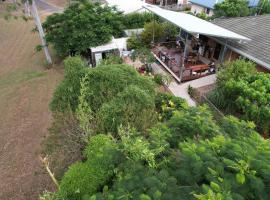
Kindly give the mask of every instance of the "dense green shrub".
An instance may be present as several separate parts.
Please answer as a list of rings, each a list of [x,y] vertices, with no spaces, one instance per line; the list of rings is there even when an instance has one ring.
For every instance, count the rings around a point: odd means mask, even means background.
[[[101,66],[94,69],[88,71],[83,81],[84,86],[85,84],[84,98],[94,113],[95,113],[101,108],[102,104],[111,101],[115,97],[116,97],[118,93],[123,91],[127,86],[131,85],[135,85],[146,92],[150,95],[154,95],[155,91],[154,90],[154,84],[149,78],[140,76],[136,70],[130,66],[126,65],[111,65],[107,66]]]
[[[248,6],[249,2],[245,0],[226,0],[219,3],[215,4],[214,9],[214,16],[217,17],[240,17],[247,16],[250,14],[250,10]]]
[[[109,54],[107,58],[102,60],[99,65],[101,66],[104,65],[110,65],[117,64],[121,64],[123,63],[123,59],[118,55],[113,54]]]
[[[232,138],[241,136],[244,137],[256,132],[255,129],[255,123],[242,120],[241,120],[233,116],[226,116],[228,117],[224,117],[221,123],[221,127],[225,133],[226,133]]]
[[[209,95],[210,99],[215,105],[228,112],[238,116],[243,119],[247,120],[252,121],[256,124],[257,130],[262,133],[266,133],[269,131],[270,123],[270,75],[265,73],[259,72],[255,72],[254,63],[248,62],[242,60],[238,60],[229,64],[227,67],[218,74],[217,82],[217,86],[216,90]]]
[[[232,62],[226,63],[225,67],[218,73],[217,80],[217,86],[220,87],[224,85],[228,81],[232,79],[237,81],[241,79],[256,73],[256,71],[255,64],[251,62],[240,59]]]
[[[135,35],[134,33],[132,36],[127,39],[127,48],[130,50],[135,50],[139,49],[143,47],[143,45],[140,39],[140,37]]]
[[[238,81],[232,79],[226,83],[223,89],[223,93],[226,99],[228,99],[228,103],[232,109],[232,112],[241,114],[242,118],[247,120],[254,121],[257,126],[258,130],[263,133],[268,131],[270,126],[270,103],[269,105],[270,99],[270,75],[262,73],[257,73],[253,75],[242,79]]]
[[[112,177],[114,168],[119,161],[118,159],[120,155],[118,151],[115,143],[110,136],[98,135],[91,138],[89,145],[86,149],[84,153],[87,158],[86,162],[73,164],[65,174],[61,181],[59,190],[57,195],[60,199],[77,200],[81,200],[91,196],[94,194],[106,184]]]
[[[153,42],[160,42],[161,40],[165,38],[166,33],[165,32],[164,26],[160,23],[156,22],[150,22],[144,26],[144,30],[141,34],[141,39],[144,45],[149,46]],[[154,34],[154,38],[153,37],[153,31],[155,35]]]
[[[167,123],[170,130],[172,136],[170,139],[170,143],[172,147],[177,147],[177,146],[180,140],[181,141],[189,139],[200,139],[209,138],[215,136],[220,133],[220,130],[213,118],[213,116],[207,106],[201,106],[199,107],[192,107],[187,110],[180,111],[176,111]]]
[[[71,108],[71,111],[75,111],[77,107],[78,103],[78,98],[80,94],[80,82],[82,78],[86,73],[87,68],[86,67],[86,63],[79,57],[71,57],[66,59],[65,58],[64,64],[65,70],[65,74],[64,79],[56,89],[54,93],[53,98],[50,104],[50,107],[52,111],[57,112],[62,112],[69,111]]]
[[[168,93],[158,93],[156,96],[155,101],[156,109],[160,116],[159,115],[160,120],[165,121],[171,118],[173,114],[174,111],[186,109],[188,108],[188,104],[187,103],[184,99],[180,98]]]
[[[53,45],[59,55],[63,56],[80,54],[87,53],[90,47],[98,46],[106,43],[110,41],[113,36],[117,37],[122,35],[123,30],[122,19],[123,15],[114,8],[107,6],[102,6],[99,4],[94,4],[87,1],[83,1],[82,3],[78,3],[72,4],[61,13],[57,13],[49,16],[43,24],[44,29],[46,34],[46,39],[48,43]]]
[[[181,143],[180,148],[181,154],[176,155],[172,158],[171,167],[172,165],[171,172],[182,185],[193,186],[211,185],[222,188],[224,191],[228,191],[232,194],[232,199],[237,199],[241,200],[246,199],[269,199],[270,172],[269,168],[270,160],[270,145],[269,140],[265,140],[255,133],[249,136],[243,137],[228,138],[220,135],[210,140],[202,140],[198,142],[190,141]],[[196,189],[198,193],[201,190]]]
[[[167,40],[174,41],[175,39],[175,38],[179,32],[178,27],[168,22],[150,22],[144,26],[144,30],[141,34],[141,39],[142,43],[146,46],[150,46],[150,45],[153,41],[154,43],[159,42],[163,42]],[[154,42],[153,40],[154,38]]]
[[[98,132],[107,133],[117,133],[118,129],[121,125],[125,127],[130,126],[135,128],[140,131],[144,131],[148,128],[154,123],[156,118],[155,115],[155,110],[154,95],[143,90],[136,86],[131,85],[125,88],[123,92],[119,93],[115,98],[107,103],[104,103],[97,114]]]
[[[156,84],[157,83],[159,85],[163,85],[162,75],[158,74],[154,76],[154,80]]]
[[[184,193],[179,187],[175,178],[170,176],[166,170],[158,171],[154,169],[150,169],[144,166],[139,164],[130,163],[124,167],[124,171],[118,175],[117,180],[113,184],[112,188],[108,191],[104,191],[103,194],[97,194],[95,199],[102,200],[111,200],[115,199],[132,200],[149,200],[153,199],[172,200],[176,199],[178,197],[184,197]]]
[[[151,22],[153,19],[153,15],[149,12],[145,12],[141,13],[137,12],[132,12],[134,13],[130,13],[123,16],[123,25],[125,29],[132,29],[143,28],[145,24]]]

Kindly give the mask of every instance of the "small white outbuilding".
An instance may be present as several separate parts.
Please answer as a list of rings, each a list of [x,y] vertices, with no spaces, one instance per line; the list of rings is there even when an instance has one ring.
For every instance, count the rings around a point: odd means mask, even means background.
[[[94,47],[91,48],[91,62],[92,66],[94,66],[98,65],[101,61],[101,60],[106,58],[108,55],[109,54],[113,54],[121,56],[123,53],[123,52],[127,50],[127,37],[123,38],[114,38],[108,43],[100,46]]]

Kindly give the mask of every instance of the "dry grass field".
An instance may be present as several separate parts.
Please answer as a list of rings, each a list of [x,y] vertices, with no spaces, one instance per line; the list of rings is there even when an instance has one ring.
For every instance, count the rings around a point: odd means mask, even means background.
[[[39,156],[41,149],[41,141],[47,133],[51,122],[51,115],[48,105],[51,99],[52,94],[56,86],[62,78],[63,74],[63,70],[61,66],[56,65],[51,69],[46,69],[43,52],[36,53],[34,49],[40,42],[37,33],[30,32],[34,26],[33,21],[24,22],[23,20],[13,20],[7,21],[0,18],[0,116],[0,200],[32,200],[37,199],[39,193],[45,189],[49,190],[52,189],[52,183],[42,166],[39,160]]]
[[[69,3],[69,0],[46,0],[46,2],[47,2],[60,7],[67,7]]]

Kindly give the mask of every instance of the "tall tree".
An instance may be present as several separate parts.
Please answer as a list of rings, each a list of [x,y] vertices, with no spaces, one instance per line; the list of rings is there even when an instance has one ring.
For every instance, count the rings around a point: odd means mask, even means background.
[[[120,36],[122,32],[122,28],[123,26],[121,20],[123,15],[115,9],[107,6],[101,6],[100,4],[96,4],[85,2],[81,3],[71,4],[64,12],[60,14],[56,14],[49,16],[43,25],[46,33],[46,37],[47,41],[53,45],[59,55],[63,56],[67,55],[82,54],[87,52],[89,48],[101,45],[110,41],[113,36]]]
[[[268,0],[260,0],[258,7],[258,11],[256,12],[260,15],[261,14],[269,14],[270,12],[270,1]]]
[[[248,5],[248,1],[246,0],[226,0],[221,3],[216,4],[214,7],[214,16],[217,17],[240,17],[249,15],[250,11]]]

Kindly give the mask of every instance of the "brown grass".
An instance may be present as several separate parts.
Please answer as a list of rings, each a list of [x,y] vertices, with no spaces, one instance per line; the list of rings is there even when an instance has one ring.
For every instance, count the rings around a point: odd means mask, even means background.
[[[47,2],[60,7],[67,7],[69,4],[69,0],[47,0]]]
[[[10,200],[14,199],[19,200],[28,200],[37,199],[38,194],[45,189],[49,190],[53,188],[53,184],[42,167],[38,157],[41,150],[41,142],[51,124],[51,114],[48,107],[54,89],[61,79],[63,73],[61,67],[54,66],[51,70],[46,70],[43,52],[36,53],[34,49],[40,42],[37,34],[31,32],[34,26],[32,21],[26,22],[19,20],[14,20],[6,21],[0,18],[0,114],[0,200]]]

